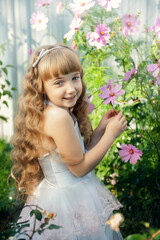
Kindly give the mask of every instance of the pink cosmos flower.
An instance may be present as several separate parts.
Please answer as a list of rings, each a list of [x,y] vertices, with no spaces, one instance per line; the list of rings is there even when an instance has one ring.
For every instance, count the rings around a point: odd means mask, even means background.
[[[73,0],[73,3],[70,3],[70,7],[73,12],[77,15],[82,14],[87,10],[93,7],[95,3],[95,1],[91,0]]]
[[[98,48],[99,49],[104,46],[106,46],[106,43],[108,43],[110,38],[110,33],[109,35],[110,29],[106,24],[100,24],[95,28],[95,32],[89,32],[86,37],[86,40],[87,38],[89,44],[92,46],[94,46]]]
[[[137,148],[130,144],[127,146],[126,144],[122,144],[121,147],[122,150],[119,151],[119,155],[122,159],[125,163],[126,162],[130,161],[131,164],[136,164],[138,159],[139,161],[140,159],[140,158],[142,155],[143,154],[141,150],[137,149]]]
[[[38,8],[42,8],[40,7],[46,6],[51,4],[52,0],[40,0],[36,2],[35,4]]]
[[[106,10],[107,11],[111,11],[113,7],[114,8],[118,8],[120,3],[121,3],[121,0],[97,0],[99,5],[104,7]]]
[[[113,85],[114,84],[110,84],[109,87],[105,85],[100,88],[100,90],[104,93],[100,94],[99,93],[100,98],[101,98],[106,100],[102,103],[107,104],[111,102],[113,106],[115,99],[116,101],[117,96],[122,95],[126,94],[125,93],[125,90],[123,90],[121,85],[117,84]]]
[[[31,25],[32,29],[36,29],[34,30],[39,31],[46,29],[48,21],[48,17],[47,17],[40,11],[36,12],[38,13],[33,13],[30,20]]]
[[[56,12],[58,15],[62,13],[63,11],[63,3],[61,2],[57,2]]]
[[[147,67],[148,72],[153,72],[152,74],[156,79],[157,77],[157,82],[160,86],[160,60],[158,60],[158,64],[149,64]]]
[[[73,18],[72,23],[70,25],[70,31],[64,35],[64,38],[68,39],[66,40],[69,41],[72,37],[78,30],[82,24],[83,22],[81,18]]]
[[[122,21],[124,25],[122,29],[122,32],[124,36],[131,35],[133,35],[137,30],[138,32],[138,28],[137,25],[141,24],[140,23],[140,22],[137,18],[135,14],[129,15],[131,14],[125,14],[123,17]]]
[[[126,81],[130,79],[130,78],[134,77],[137,72],[138,69],[137,68],[134,68],[130,71],[128,71],[125,73],[125,77],[121,80]]]

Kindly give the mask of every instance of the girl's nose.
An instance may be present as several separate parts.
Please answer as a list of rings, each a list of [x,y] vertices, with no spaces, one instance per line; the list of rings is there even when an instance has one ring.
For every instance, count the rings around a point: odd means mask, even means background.
[[[67,89],[66,92],[68,93],[72,93],[76,90],[75,89],[72,83],[70,83],[67,85]]]

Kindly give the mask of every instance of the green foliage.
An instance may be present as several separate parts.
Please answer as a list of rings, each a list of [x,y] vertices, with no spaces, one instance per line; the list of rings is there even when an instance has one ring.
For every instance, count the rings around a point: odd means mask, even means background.
[[[1,165],[0,172],[1,179],[0,183],[0,187],[1,191],[0,192],[0,200],[3,200],[9,197],[10,189],[12,185],[9,186],[8,182],[7,180],[10,174],[11,170],[10,152],[12,149],[12,145],[9,143],[4,139],[0,139],[0,167]]]
[[[11,83],[8,79],[8,68],[13,67],[12,65],[4,65],[2,59],[3,56],[5,52],[6,44],[7,44],[5,41],[4,43],[0,45],[0,76],[0,110],[3,104],[4,105],[9,108],[8,103],[6,96],[10,98],[12,98],[12,91],[13,91],[17,90],[13,87],[11,87]],[[7,118],[3,115],[0,114],[0,119],[1,119],[7,122]]]

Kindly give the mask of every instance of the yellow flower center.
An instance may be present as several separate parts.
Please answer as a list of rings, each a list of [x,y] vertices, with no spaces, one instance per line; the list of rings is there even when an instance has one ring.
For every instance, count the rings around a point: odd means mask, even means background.
[[[130,150],[129,153],[132,154],[133,152],[133,150]]]
[[[110,93],[111,96],[114,96],[114,93]]]
[[[41,23],[41,19],[39,19],[38,22]]]
[[[127,25],[130,26],[131,24],[132,23],[128,22]]]
[[[81,6],[84,6],[86,4],[83,2],[82,1]]]
[[[103,31],[100,32],[102,36],[104,33]]]
[[[160,64],[158,64],[158,68],[160,68]]]

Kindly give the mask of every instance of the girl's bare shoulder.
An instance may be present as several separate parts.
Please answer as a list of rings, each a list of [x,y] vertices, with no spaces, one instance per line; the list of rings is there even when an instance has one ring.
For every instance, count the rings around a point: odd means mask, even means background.
[[[63,126],[72,125],[74,126],[74,123],[68,111],[62,108],[58,107],[47,106],[47,107],[44,112],[44,130],[46,133],[51,130],[55,130],[63,125]]]

